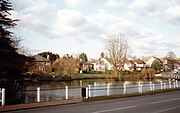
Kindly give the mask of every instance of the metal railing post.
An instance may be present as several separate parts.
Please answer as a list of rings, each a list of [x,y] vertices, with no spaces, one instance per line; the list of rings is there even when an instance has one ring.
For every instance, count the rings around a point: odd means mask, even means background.
[[[91,85],[88,85],[88,90],[89,88],[88,92],[89,90],[89,94],[88,94],[90,98],[91,96]]]
[[[37,87],[37,101],[39,104],[40,100],[40,87]]]
[[[169,79],[169,87],[171,90],[171,79]]]
[[[176,79],[176,85],[177,89],[179,86],[178,85],[178,81]]]
[[[109,96],[110,90],[110,84],[107,84],[107,96]]]
[[[150,80],[150,91],[152,91],[152,82]]]
[[[173,88],[176,88],[175,79],[173,79]]]
[[[160,81],[161,87],[161,89],[163,89],[163,85],[162,81]]]
[[[155,89],[155,84],[152,84],[153,87],[152,88],[153,92]]]
[[[138,84],[138,92],[141,93],[141,85],[139,81]]]
[[[65,89],[66,90],[65,93],[66,93],[65,98],[67,101],[68,97],[68,86],[66,86]]]
[[[123,83],[123,91],[125,95],[126,93],[126,85],[127,84]]]
[[[139,85],[141,86],[141,94],[143,91],[143,84]]]
[[[2,91],[2,96],[1,94],[2,98],[1,100],[2,102],[1,101],[3,107],[5,104],[5,89],[3,87],[1,93]]]
[[[166,89],[166,83],[164,83],[164,89]]]

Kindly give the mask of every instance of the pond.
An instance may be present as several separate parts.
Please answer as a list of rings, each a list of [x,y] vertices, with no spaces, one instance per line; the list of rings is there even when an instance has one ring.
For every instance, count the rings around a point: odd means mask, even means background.
[[[69,99],[74,98],[81,98],[81,93],[82,87],[90,87],[90,91],[89,96],[93,97],[96,96],[103,96],[109,94],[107,95],[118,94],[123,94],[123,83],[126,83],[127,90],[126,93],[129,93],[138,92],[138,82],[141,82],[139,83],[143,84],[143,91],[147,91],[151,89],[150,88],[149,85],[150,81],[114,81],[113,79],[91,79],[89,80],[76,80],[68,82],[37,82],[39,83],[30,82],[24,83],[25,87],[23,91],[24,99],[24,103],[30,103],[37,102],[37,87],[40,87],[40,101],[45,101],[62,100],[66,98],[65,96],[66,92],[65,86],[68,86],[68,97]],[[155,83],[155,89],[159,89],[161,88],[160,83],[161,80],[159,79],[155,79],[157,80],[151,81],[154,85]],[[163,83],[167,85],[165,86],[168,87],[168,81],[164,79]],[[107,87],[109,83],[109,90],[107,93]]]

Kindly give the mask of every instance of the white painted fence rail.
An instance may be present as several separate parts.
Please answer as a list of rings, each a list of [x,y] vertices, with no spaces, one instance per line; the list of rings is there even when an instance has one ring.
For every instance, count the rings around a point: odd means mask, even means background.
[[[151,80],[148,84],[147,82],[143,84],[143,82],[139,82],[135,84],[129,84],[125,82],[122,84],[117,85],[107,84],[96,86],[98,85],[88,85],[85,87],[86,91],[85,98],[100,96],[108,96],[116,94],[122,94],[137,93],[137,92],[141,93],[150,91],[161,90],[169,88],[170,89],[174,88],[178,88],[180,86],[178,80],[172,80],[170,79],[166,81],[151,82]],[[30,94],[31,98],[34,94],[36,95],[35,99],[37,103],[44,101],[44,98],[46,98],[49,96],[51,96],[50,99],[58,95],[60,96],[57,98],[62,98],[60,97],[61,95],[63,99],[80,98],[81,98],[82,91],[82,87],[70,87],[66,86],[63,88],[58,88],[54,89],[48,88],[50,89],[45,89],[38,87],[37,86],[37,90],[27,90],[24,92],[31,92]],[[1,89],[0,90],[0,101],[2,106],[6,105],[5,104],[5,89],[3,88]],[[29,98],[26,99],[29,100]],[[48,95],[49,93],[50,95]],[[31,103],[30,101],[29,103]]]
[[[0,101],[1,101],[1,105],[4,106],[5,104],[5,89],[3,88],[1,89],[0,87],[0,96],[1,100]]]

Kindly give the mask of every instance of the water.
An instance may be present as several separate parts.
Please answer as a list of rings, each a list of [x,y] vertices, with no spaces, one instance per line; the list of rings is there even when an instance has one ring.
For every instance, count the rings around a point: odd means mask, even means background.
[[[23,92],[24,96],[24,103],[32,103],[37,101],[37,87],[40,87],[41,97],[40,101],[48,101],[61,100],[65,99],[65,93],[66,95],[65,86],[68,86],[69,88],[68,93],[68,97],[69,99],[74,98],[81,98],[81,88],[84,87],[88,87],[88,85],[91,85],[90,95],[91,97],[98,96],[103,96],[107,95],[107,84],[110,84],[110,89],[108,93],[109,95],[116,94],[123,94],[123,85],[124,81],[115,81],[111,79],[97,79],[93,80],[76,80],[69,82],[43,82],[35,83],[33,82],[25,83],[25,88]],[[129,93],[138,92],[138,86],[137,84],[139,81],[125,81],[127,89],[127,91],[125,92]],[[148,91],[149,89],[149,81],[140,81],[140,82],[144,84],[143,87],[143,91]],[[155,89],[160,89],[160,80],[154,80],[156,81],[151,81],[156,84]],[[166,82],[167,84],[167,80],[162,82]]]

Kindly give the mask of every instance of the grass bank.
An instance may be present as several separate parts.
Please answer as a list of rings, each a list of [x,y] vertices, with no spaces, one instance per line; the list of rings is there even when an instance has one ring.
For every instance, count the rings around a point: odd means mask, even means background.
[[[180,90],[180,88],[176,88],[174,89],[170,89],[158,90],[145,92],[141,93],[137,93],[125,94],[120,94],[107,96],[103,96],[91,97],[85,100],[85,101],[89,102],[90,101],[96,101],[105,100],[114,99],[123,98],[132,97],[141,96],[152,95],[162,93],[174,91],[176,91]]]

